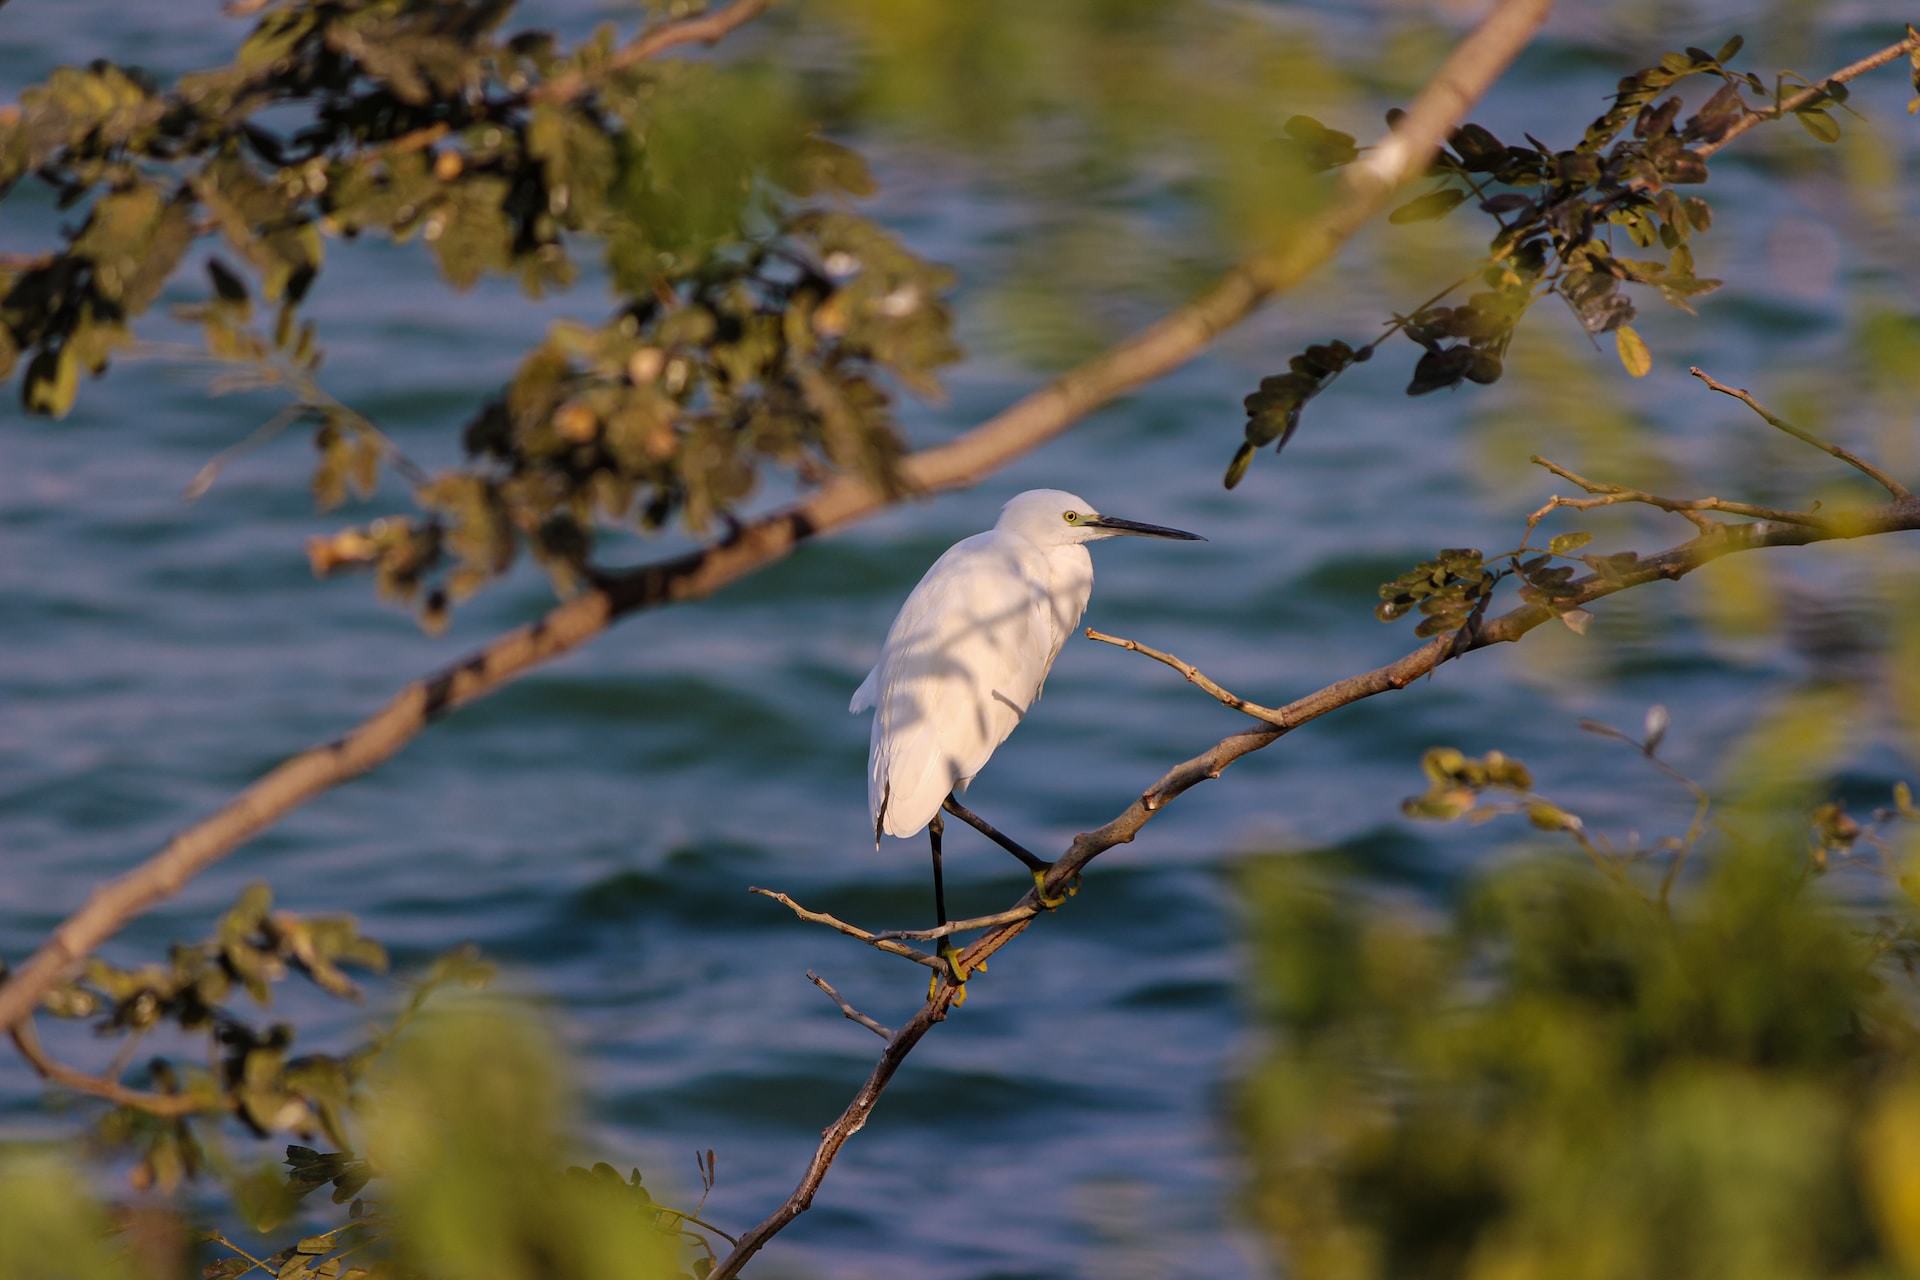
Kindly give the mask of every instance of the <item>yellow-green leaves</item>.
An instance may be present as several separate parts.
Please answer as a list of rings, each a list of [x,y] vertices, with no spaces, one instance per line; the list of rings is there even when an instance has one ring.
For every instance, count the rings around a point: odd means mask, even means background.
[[[1591,543],[1593,535],[1586,531],[1572,531],[1552,537],[1549,542],[1549,551],[1556,555],[1566,555]]]
[[[571,1096],[547,1031],[528,1017],[499,1009],[470,1008],[422,1019],[396,1047],[373,1082],[366,1154],[379,1175],[386,1220],[397,1230],[392,1248],[401,1260],[430,1274],[485,1280],[666,1280],[678,1272],[678,1217],[663,1213],[632,1183],[562,1175],[573,1153]]]
[[[1417,607],[1423,618],[1415,633],[1423,638],[1458,630],[1489,597],[1499,578],[1486,566],[1478,549],[1444,549],[1437,558],[1420,564],[1377,590],[1382,602],[1375,609],[1377,619],[1391,623]]]
[[[1425,194],[1393,210],[1389,215],[1389,223],[1400,225],[1443,217],[1465,201],[1469,193],[1457,188],[1450,187]]]
[[[1632,327],[1624,324],[1615,329],[1616,347],[1622,364],[1630,375],[1636,378],[1644,377],[1652,368],[1651,354],[1645,342]]]
[[[0,1155],[0,1272],[10,1280],[139,1280],[151,1274],[129,1256],[123,1240],[115,1240],[107,1211],[95,1200],[87,1180],[64,1160],[46,1152],[34,1153],[17,1149]]]
[[[1815,892],[1764,865],[1792,848],[1726,858],[1699,887],[1675,899],[1671,920],[1582,865],[1523,858],[1463,889],[1459,911],[1436,920],[1395,906],[1405,895],[1299,854],[1260,859],[1243,874],[1256,1007],[1270,1032],[1238,1088],[1235,1112],[1252,1175],[1246,1201],[1257,1226],[1297,1280],[1380,1280],[1417,1274],[1480,1280],[1613,1280],[1902,1274],[1920,1263],[1920,1076],[1910,990],[1891,998],[1885,984],[1906,982]],[[1535,825],[1562,829],[1570,815],[1534,805]]]
[[[1224,477],[1224,487],[1229,490],[1235,488],[1247,474],[1257,450],[1252,442],[1244,442],[1237,449],[1231,460]]]
[[[1823,109],[1809,107],[1793,113],[1809,134],[1822,143],[1829,144],[1837,143],[1841,137],[1840,126],[1830,113]]]
[[[79,366],[77,350],[70,340],[56,350],[42,350],[29,364],[22,387],[23,404],[29,412],[63,419],[70,410],[77,394]]]

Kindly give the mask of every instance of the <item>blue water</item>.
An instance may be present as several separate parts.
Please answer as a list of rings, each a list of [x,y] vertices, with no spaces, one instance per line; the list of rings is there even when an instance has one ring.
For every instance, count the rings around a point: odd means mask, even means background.
[[[1358,335],[1421,293],[1364,239],[1339,282],[1321,281],[1228,337],[1193,367],[1102,413],[977,489],[886,513],[696,606],[649,615],[435,728],[384,769],[316,800],[130,928],[109,950],[127,960],[201,931],[244,883],[267,878],[292,910],[353,912],[408,965],[468,938],[506,965],[508,987],[540,998],[581,1064],[594,1154],[685,1188],[696,1147],[721,1153],[708,1219],[744,1229],[782,1199],[878,1049],[803,979],[811,966],[883,1022],[910,1016],[924,977],[745,893],[755,883],[874,926],[919,924],[930,912],[921,846],[866,837],[863,722],[844,711],[899,602],[930,560],[1024,487],[1067,486],[1106,510],[1206,533],[1205,546],[1124,542],[1100,547],[1090,624],[1177,652],[1243,695],[1274,704],[1398,655],[1411,636],[1373,621],[1374,585],[1442,546],[1504,547],[1556,486],[1524,464],[1531,450],[1609,478],[1696,492],[1803,495],[1846,479],[1686,379],[1688,362],[1792,404],[1813,425],[1912,465],[1914,408],[1857,357],[1857,328],[1874,305],[1911,315],[1915,133],[1897,68],[1857,92],[1893,165],[1890,189],[1845,177],[1799,136],[1752,140],[1716,171],[1717,228],[1701,249],[1700,273],[1741,279],[1688,318],[1647,307],[1656,373],[1635,385],[1561,315],[1538,315],[1498,387],[1408,401],[1399,352],[1315,405],[1299,440],[1230,495],[1217,482],[1240,429],[1239,397],[1307,340]],[[1707,777],[1780,696],[1810,679],[1880,680],[1872,620],[1912,594],[1911,546],[1825,547],[1773,557],[1764,582],[1811,623],[1742,618],[1740,585],[1651,588],[1605,604],[1584,640],[1557,627],[1311,726],[1187,796],[1096,866],[1080,896],[997,958],[963,1010],[925,1041],[833,1171],[814,1209],[771,1247],[755,1274],[970,1276],[1252,1275],[1262,1264],[1235,1216],[1236,1162],[1222,1104],[1244,1036],[1231,867],[1252,852],[1333,847],[1425,894],[1523,836],[1411,825],[1397,803],[1421,788],[1417,755],[1438,742],[1519,754],[1569,807],[1652,836],[1685,824],[1685,796],[1648,787],[1632,759],[1574,728],[1581,715],[1632,726],[1655,700],[1674,707],[1671,758]],[[18,958],[83,897],[292,751],[343,731],[398,687],[550,604],[545,582],[523,571],[429,639],[356,580],[314,581],[302,541],[342,523],[311,511],[305,446],[292,437],[239,461],[198,504],[179,496],[200,465],[272,413],[268,397],[207,398],[202,377],[157,362],[121,362],[64,423],[26,420],[7,402],[0,504],[0,953]],[[454,430],[555,315],[598,316],[605,298],[590,286],[535,308],[498,283],[451,295],[419,254],[376,243],[335,244],[311,308],[330,354],[324,380],[430,466],[455,462]],[[1155,663],[1078,641],[1062,655],[1041,705],[975,784],[974,806],[1036,849],[1057,849],[1242,722]],[[907,410],[915,442],[948,439],[1043,380],[1003,328],[996,291],[1017,270],[1022,213],[1068,197],[935,152],[925,138],[876,124],[864,135],[883,189],[869,211],[962,272],[957,308],[972,360],[952,373],[947,404]],[[1750,65],[1836,66],[1899,36],[1895,7],[1572,6],[1477,118],[1569,138],[1622,71],[1665,48],[1747,30]],[[0,16],[0,98],[67,61],[125,58],[168,72],[219,61],[236,36],[215,5],[16,0]],[[956,912],[998,910],[1025,885],[1012,861],[962,832],[947,861]],[[1862,720],[1841,783],[1861,795],[1910,770],[1916,733],[1891,714]],[[0,1137],[68,1132],[21,1064],[0,1056]],[[6,205],[0,250],[41,244],[58,215],[26,187]],[[1385,4],[1303,12],[1337,43],[1410,18]],[[1681,540],[1685,525],[1628,518],[1581,523],[1643,550]],[[360,1015],[308,1002],[316,1038],[351,1036]],[[620,13],[581,2],[529,11],[571,29]],[[1413,275],[1454,274],[1442,229]],[[632,541],[615,552],[634,561],[673,548]],[[1172,195],[1142,216],[1180,226]],[[405,505],[391,485],[367,513]]]

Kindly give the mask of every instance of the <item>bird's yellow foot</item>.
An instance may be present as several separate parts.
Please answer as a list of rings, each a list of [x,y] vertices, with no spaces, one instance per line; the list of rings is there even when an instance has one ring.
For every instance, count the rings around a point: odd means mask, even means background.
[[[1047,873],[1045,870],[1035,870],[1031,873],[1040,903],[1046,910],[1053,910],[1066,901],[1066,896],[1054,897],[1050,898],[1047,894],[1045,881]],[[1079,878],[1076,874],[1073,884],[1068,890],[1068,896],[1077,892]]]
[[[946,964],[948,978],[956,989],[953,1003],[956,1007],[964,1005],[967,997],[966,982],[974,970],[983,972],[987,969],[984,962],[968,968],[961,962],[959,950],[948,939],[942,938],[936,953]],[[937,972],[929,979],[928,1001],[933,1000],[937,993],[941,975]]]

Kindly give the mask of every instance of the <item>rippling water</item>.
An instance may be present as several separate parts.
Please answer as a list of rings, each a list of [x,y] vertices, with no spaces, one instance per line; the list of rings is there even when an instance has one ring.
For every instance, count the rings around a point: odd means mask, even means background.
[[[1400,372],[1352,379],[1235,495],[1217,485],[1246,390],[1285,353],[1343,323],[1350,335],[1406,297],[1324,290],[1260,318],[1195,366],[1093,419],[979,489],[890,513],[696,606],[648,616],[434,729],[383,770],[318,799],[130,929],[111,951],[125,957],[199,931],[243,883],[265,877],[296,911],[353,910],[408,963],[469,937],[508,966],[513,987],[543,996],[583,1065],[600,1154],[688,1185],[690,1149],[717,1147],[722,1177],[706,1216],[744,1227],[786,1195],[815,1139],[865,1074],[877,1046],[802,979],[812,966],[882,1021],[908,1017],[923,980],[744,892],[763,883],[855,920],[909,925],[930,912],[922,847],[865,836],[865,721],[844,711],[898,603],[932,558],[1027,486],[1067,486],[1108,510],[1206,533],[1204,547],[1127,541],[1098,547],[1091,624],[1176,651],[1245,695],[1274,703],[1399,654],[1409,638],[1372,620],[1373,586],[1442,545],[1505,546],[1552,487],[1522,472],[1529,447],[1580,462],[1751,475],[1752,426],[1686,383],[1689,360],[1759,386],[1844,349],[1851,317],[1839,285],[1909,292],[1873,253],[1837,249],[1851,226],[1802,182],[1771,193],[1738,161],[1715,180],[1722,221],[1702,253],[1702,275],[1780,268],[1766,290],[1734,288],[1705,302],[1702,319],[1648,318],[1661,367],[1641,386],[1544,314],[1509,362],[1573,374],[1415,402],[1399,396]],[[771,1275],[1084,1276],[1251,1273],[1259,1263],[1234,1222],[1235,1168],[1221,1106],[1242,1028],[1231,865],[1253,850],[1331,846],[1430,893],[1507,835],[1417,828],[1397,816],[1423,748],[1441,742],[1521,754],[1569,802],[1591,801],[1638,775],[1573,725],[1584,714],[1631,724],[1654,699],[1675,706],[1674,756],[1702,767],[1810,660],[1790,642],[1703,625],[1672,588],[1609,603],[1585,641],[1557,629],[1314,725],[1193,793],[1100,863],[1080,896],[995,961],[964,1010],[920,1047],[815,1204],[756,1267]],[[200,384],[154,364],[123,364],[62,424],[10,419],[0,484],[0,951],[17,958],[85,895],[288,753],[356,722],[399,684],[546,606],[545,584],[524,573],[429,640],[356,581],[315,582],[302,539],[338,524],[311,513],[302,446],[290,440],[238,463],[198,505],[178,496],[200,465],[271,412],[260,399],[206,400]],[[452,431],[553,315],[598,313],[591,289],[534,310],[497,285],[450,295],[416,253],[338,244],[313,306],[331,351],[326,381],[429,464],[451,462]],[[1157,665],[1102,645],[1070,643],[1037,710],[978,780],[971,803],[1035,848],[1057,848],[1240,722]],[[1000,344],[977,296],[1007,264],[1006,201],[882,138],[878,212],[923,250],[960,265],[967,345],[984,358],[954,374],[948,406],[911,411],[916,440],[944,439],[1038,383]],[[212,6],[15,1],[0,17],[0,76],[7,100],[56,63],[109,55],[170,71],[218,61],[234,35]],[[1622,69],[1667,45],[1574,5],[1479,117],[1556,139],[1579,127]],[[1836,65],[1889,40],[1887,5],[1828,6],[1811,45],[1760,44],[1755,65]],[[957,913],[999,909],[1025,882],[1010,860],[961,831],[947,863]],[[1895,198],[1912,201],[1913,137],[1896,74],[1858,95],[1904,165]],[[51,1132],[34,1079],[0,1057],[0,1135]],[[56,218],[40,195],[9,201],[1,248],[35,243]],[[1609,436],[1577,400],[1622,396],[1646,421]],[[1797,553],[1797,571],[1828,583],[1858,562],[1843,548]],[[1727,28],[1733,5],[1685,14],[1678,44]],[[1849,785],[1879,785],[1896,765],[1886,751],[1862,756]],[[1651,831],[1679,814],[1679,797],[1631,815]],[[1792,33],[1791,5],[1756,25]]]

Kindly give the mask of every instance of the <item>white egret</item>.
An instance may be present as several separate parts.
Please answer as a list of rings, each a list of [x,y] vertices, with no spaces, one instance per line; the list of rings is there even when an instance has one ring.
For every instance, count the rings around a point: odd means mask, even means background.
[[[1008,839],[960,805],[956,799],[1037,701],[1051,667],[1090,599],[1093,574],[1086,542],[1122,535],[1204,541],[1196,534],[1102,515],[1075,494],[1045,488],[1021,493],[1005,504],[994,529],[961,540],[937,560],[910,594],[891,626],[878,662],[852,697],[850,712],[873,709],[869,772],[869,806],[877,848],[882,834],[905,838],[929,829],[938,923],[947,924],[941,869],[942,808],[964,819],[1024,862],[1041,884],[1049,864]],[[951,956],[951,941],[942,937],[939,951]]]

